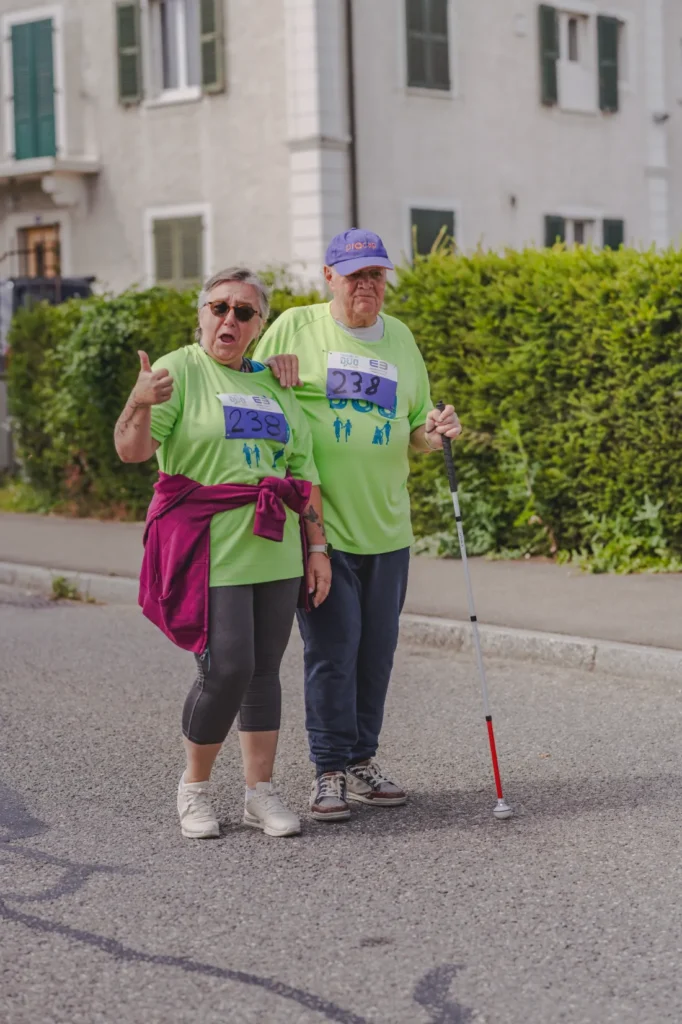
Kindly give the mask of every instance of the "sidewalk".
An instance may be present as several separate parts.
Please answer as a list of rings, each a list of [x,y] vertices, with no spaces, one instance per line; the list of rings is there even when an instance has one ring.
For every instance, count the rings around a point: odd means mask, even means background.
[[[488,625],[682,650],[682,575],[589,576],[572,569],[542,562],[500,562],[471,559],[471,571],[479,621]],[[142,525],[4,513],[0,513],[0,561],[121,577],[136,578],[140,567]],[[415,557],[413,561],[405,611],[413,614],[460,621],[469,619],[462,570],[460,561]]]

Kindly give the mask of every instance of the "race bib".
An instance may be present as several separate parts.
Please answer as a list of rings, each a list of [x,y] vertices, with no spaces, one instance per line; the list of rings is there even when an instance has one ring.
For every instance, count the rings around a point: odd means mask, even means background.
[[[385,361],[339,352],[330,352],[328,356],[327,387],[326,393],[328,398],[333,399],[343,398],[365,400],[383,408],[393,408],[397,394],[398,371],[396,366]]]
[[[219,394],[218,397],[223,406],[225,426],[225,438],[230,439],[254,439],[269,440],[286,444],[290,435],[289,425],[283,412],[277,401],[269,397],[239,394]]]

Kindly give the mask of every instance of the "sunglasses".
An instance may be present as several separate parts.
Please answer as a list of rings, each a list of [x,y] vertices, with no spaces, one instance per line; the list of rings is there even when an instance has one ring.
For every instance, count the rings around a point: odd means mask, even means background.
[[[237,303],[232,305],[226,301],[222,300],[217,300],[204,303],[210,308],[211,312],[216,318],[223,319],[227,316],[230,310],[234,310],[235,318],[240,322],[245,323],[251,321],[254,316],[259,316],[258,311],[248,304],[244,303]]]

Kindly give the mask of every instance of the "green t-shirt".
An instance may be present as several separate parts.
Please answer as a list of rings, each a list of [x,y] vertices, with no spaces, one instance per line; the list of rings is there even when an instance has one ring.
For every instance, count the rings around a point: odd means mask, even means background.
[[[288,468],[293,477],[320,484],[313,458],[310,430],[294,395],[281,388],[269,370],[247,373],[232,370],[215,361],[197,343],[174,351],[156,361],[152,369],[167,368],[174,380],[173,394],[169,401],[152,407],[152,435],[160,444],[157,454],[160,470],[170,474],[182,474],[204,485],[225,484],[256,484],[267,476],[285,477]],[[283,541],[276,542],[253,535],[255,504],[245,506],[214,515],[211,523],[210,546],[211,557],[210,586],[250,584],[302,576],[302,555],[298,515],[288,508]],[[241,426],[245,433],[274,430],[274,418],[264,424],[262,415],[237,408],[219,396],[236,395],[236,407],[240,404],[239,396],[259,396],[278,402],[289,426],[289,441],[274,441],[259,437],[226,438],[227,427]]]
[[[293,353],[299,357],[302,386],[294,389],[312,429],[315,462],[320,472],[326,529],[331,543],[341,551],[359,554],[380,554],[409,546],[413,541],[407,483],[409,472],[408,452],[410,433],[423,424],[432,405],[426,367],[411,332],[400,320],[384,315],[384,338],[375,342],[361,342],[335,324],[328,303],[289,309],[274,322],[257,346],[255,358],[262,360],[276,354]],[[394,377],[397,369],[397,402],[392,408],[380,407],[365,398],[327,398],[327,378],[333,367],[354,364],[347,356],[387,362]],[[344,379],[337,373],[330,380]]]

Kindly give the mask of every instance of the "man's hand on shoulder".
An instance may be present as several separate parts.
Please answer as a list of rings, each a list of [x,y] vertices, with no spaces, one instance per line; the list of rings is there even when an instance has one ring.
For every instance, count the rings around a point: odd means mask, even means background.
[[[299,375],[299,362],[298,357],[294,354],[279,354],[263,360],[264,365],[268,366],[275,377],[278,381],[281,387],[288,388],[303,385]]]

